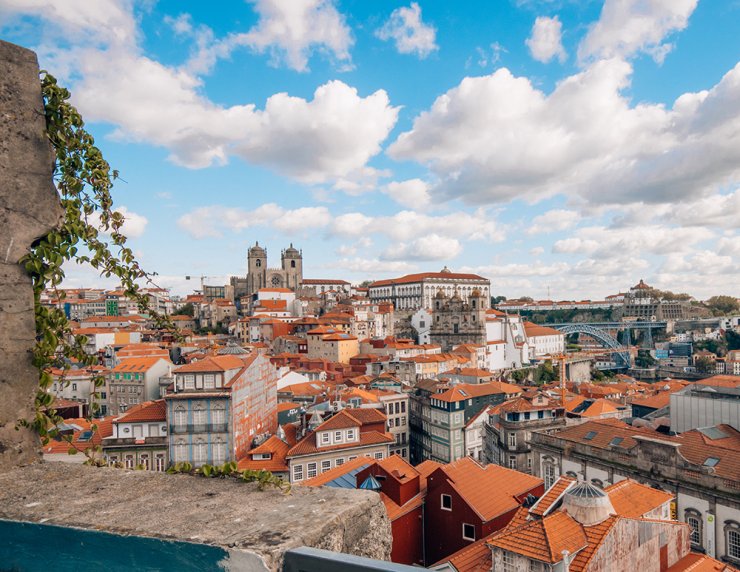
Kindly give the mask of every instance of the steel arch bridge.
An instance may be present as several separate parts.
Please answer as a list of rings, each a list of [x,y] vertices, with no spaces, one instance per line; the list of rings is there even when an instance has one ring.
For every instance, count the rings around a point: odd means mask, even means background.
[[[604,348],[609,349],[614,357],[618,367],[623,368],[628,368],[631,366],[629,352],[616,339],[607,332],[595,326],[586,323],[580,324],[553,325],[553,327],[566,335],[577,333],[584,333],[589,335],[600,342]]]

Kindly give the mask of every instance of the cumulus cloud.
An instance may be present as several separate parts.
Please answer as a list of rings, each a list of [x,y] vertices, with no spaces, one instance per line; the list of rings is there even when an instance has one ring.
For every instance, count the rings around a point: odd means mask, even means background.
[[[530,37],[525,42],[533,58],[541,62],[547,63],[556,57],[561,63],[567,59],[567,55],[561,41],[562,29],[562,25],[557,16],[551,18],[542,16],[536,18]]]
[[[395,244],[387,248],[381,255],[381,259],[386,260],[415,260],[420,261],[447,260],[457,257],[462,251],[462,246],[457,239],[438,235],[433,233],[413,240],[411,242]]]
[[[169,149],[172,162],[194,169],[226,163],[232,155],[254,164],[264,166],[302,182],[315,183],[350,180],[366,168],[366,162],[381,150],[381,144],[395,124],[399,108],[391,107],[387,93],[381,89],[364,97],[342,81],[331,81],[317,88],[311,100],[278,93],[268,98],[261,110],[254,103],[226,106],[215,103],[205,95],[201,75],[209,70],[217,58],[229,54],[237,45],[282,46],[297,67],[313,45],[329,46],[336,57],[344,59],[347,29],[336,26],[339,16],[331,1],[316,0],[281,3],[259,0],[255,6],[262,16],[254,30],[216,41],[208,28],[195,25],[185,14],[168,21],[176,32],[194,39],[197,48],[188,62],[181,66],[169,66],[144,55],[136,39],[136,25],[129,2],[108,0],[69,10],[68,18],[50,19],[55,10],[46,2],[35,0],[33,4],[10,3],[4,9],[13,14],[39,16],[48,28],[64,31],[68,25],[78,28],[73,45],[56,43],[42,52],[42,64],[50,59],[69,75],[68,83],[72,83],[73,100],[87,120],[115,125],[113,136],[123,140],[153,144]],[[99,6],[109,6],[112,14],[122,15],[120,20],[108,18]]]
[[[443,237],[470,240],[483,240],[491,242],[499,242],[504,240],[506,232],[483,210],[479,209],[472,214],[460,211],[438,216],[429,215],[411,211],[403,211],[391,216],[372,217],[358,212],[336,216],[329,230],[335,235],[348,238],[364,236],[371,234],[379,234],[401,242],[409,242],[421,236],[436,234]]]
[[[376,31],[376,36],[384,41],[393,40],[398,51],[403,54],[415,54],[420,58],[425,58],[431,53],[437,50],[439,46],[435,43],[436,33],[435,28],[422,22],[421,9],[418,3],[412,2],[409,7],[401,7],[394,10],[389,19],[381,28]]]
[[[226,231],[237,232],[247,228],[262,227],[269,227],[287,234],[294,234],[313,229],[325,227],[330,223],[331,217],[326,207],[305,207],[294,209],[286,209],[274,203],[266,203],[255,209],[249,210],[234,207],[212,206],[200,207],[180,217],[176,224],[194,239],[213,238],[222,238]]]
[[[144,234],[149,220],[144,216],[129,210],[126,206],[121,206],[113,209],[124,217],[124,221],[121,227],[120,232],[128,238],[139,238]],[[100,228],[100,216],[96,210],[91,216],[89,220],[92,225]]]
[[[573,210],[555,209],[534,217],[526,230],[527,234],[535,234],[557,232],[561,232],[573,227],[579,221],[581,217],[579,213]]]
[[[660,64],[673,47],[670,43],[664,43],[664,39],[671,33],[682,30],[688,25],[689,18],[697,6],[698,0],[605,0],[599,20],[590,29],[578,48],[578,57],[580,61],[617,57],[624,58],[643,51],[649,54]]]
[[[412,129],[401,134],[387,152],[397,160],[413,160],[428,165],[441,182],[433,191],[443,199],[460,198],[479,205],[520,198],[531,200],[562,193],[590,204],[669,203],[708,195],[719,187],[740,179],[740,63],[733,68],[710,90],[682,95],[670,109],[658,104],[633,104],[621,93],[629,86],[632,66],[621,59],[598,61],[581,72],[563,79],[549,95],[535,88],[527,78],[515,77],[505,67],[486,77],[465,77],[459,85],[438,97],[430,109],[416,117]]]
[[[238,42],[249,46],[261,52],[270,51],[274,64],[284,60],[289,67],[299,71],[306,71],[308,59],[312,51],[317,50],[327,52],[341,62],[349,63],[351,59],[349,51],[353,43],[352,36],[343,16],[338,12],[332,0],[291,0],[287,2],[279,0],[253,0],[260,19],[256,26],[247,33],[238,38]]]
[[[399,204],[408,208],[418,209],[422,210],[428,206],[430,202],[430,185],[426,182],[417,178],[401,181],[394,181],[387,184],[382,190],[387,195]]]

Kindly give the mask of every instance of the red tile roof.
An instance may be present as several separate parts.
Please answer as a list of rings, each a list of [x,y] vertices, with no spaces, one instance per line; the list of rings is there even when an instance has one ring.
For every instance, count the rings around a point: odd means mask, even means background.
[[[286,442],[273,435],[267,439],[264,443],[247,452],[246,456],[238,461],[238,470],[265,470],[273,472],[288,472],[288,468],[286,460],[286,456],[290,447]],[[257,454],[270,454],[272,459],[259,460],[255,460],[252,456]]]
[[[405,284],[419,282],[426,279],[466,280],[477,280],[489,282],[488,280],[476,274],[467,274],[447,272],[428,272],[424,273],[410,274],[398,278],[375,281],[368,287],[372,288],[392,285],[397,284]]]
[[[367,457],[361,456],[354,459],[345,461],[342,465],[333,468],[314,477],[301,482],[300,484],[304,486],[310,486],[315,487],[324,485],[358,468],[368,466],[373,463],[373,460]]]
[[[110,371],[118,373],[126,372],[127,373],[144,373],[160,361],[164,359],[167,363],[171,363],[168,358],[157,356],[153,356],[149,357],[124,358],[121,362]]]
[[[359,442],[355,442],[326,446],[318,447],[316,443],[316,436],[315,432],[310,432],[288,452],[288,457],[293,457],[354,448],[388,444],[394,442],[394,438],[387,434],[375,431],[360,432],[359,438]]]
[[[617,514],[624,517],[637,518],[641,517],[670,501],[674,498],[673,494],[658,490],[629,479],[627,479],[611,485],[605,489],[614,508]]]
[[[514,497],[521,497],[542,484],[542,479],[496,465],[491,464],[484,467],[468,456],[457,461],[441,467],[452,486],[473,510],[480,516],[483,521],[488,521],[500,515],[516,509],[521,503]]]
[[[448,402],[454,402],[463,401],[471,398],[503,393],[507,395],[521,394],[522,390],[520,387],[503,382],[494,381],[478,384],[456,384],[445,392],[432,395],[433,399]]]
[[[666,572],[737,572],[737,569],[708,556],[703,554],[689,553],[680,560],[666,570]]]
[[[155,421],[156,422],[162,422],[166,421],[166,407],[164,398],[159,400],[144,402],[133,406],[112,421],[116,423],[129,423]]]
[[[540,516],[544,516],[571,486],[577,482],[576,479],[566,476],[561,476],[546,492],[529,511],[533,515]]]

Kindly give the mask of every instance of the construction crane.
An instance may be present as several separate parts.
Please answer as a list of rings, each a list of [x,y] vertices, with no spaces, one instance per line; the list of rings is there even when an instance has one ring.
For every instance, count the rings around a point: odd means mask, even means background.
[[[220,278],[220,276],[212,276],[202,275],[198,278],[200,278],[200,291],[204,296],[204,280],[208,278]],[[186,275],[185,278],[187,280],[191,280],[192,277],[190,275]]]

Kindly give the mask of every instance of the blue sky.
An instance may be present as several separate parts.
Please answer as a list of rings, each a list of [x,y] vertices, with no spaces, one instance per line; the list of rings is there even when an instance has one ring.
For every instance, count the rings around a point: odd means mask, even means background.
[[[155,1],[0,0],[2,38],[37,50],[41,65],[67,84],[106,157],[124,179],[114,188],[133,246],[146,268],[159,273],[158,282],[182,294],[197,286],[183,277],[206,275],[212,283],[246,271],[246,248],[256,240],[268,247],[272,265],[279,265],[279,251],[291,242],[303,249],[305,276],[344,278],[355,282],[447,267],[489,276],[494,294],[562,298],[594,298],[624,290],[641,278],[652,284],[704,298],[717,293],[740,295],[740,34],[740,3],[718,0],[504,0],[472,2],[422,1],[261,0],[218,3]],[[105,284],[87,268],[70,267],[69,286]]]

